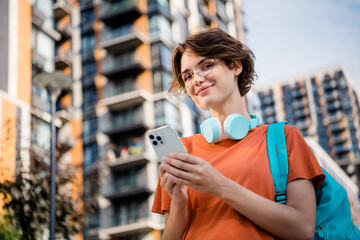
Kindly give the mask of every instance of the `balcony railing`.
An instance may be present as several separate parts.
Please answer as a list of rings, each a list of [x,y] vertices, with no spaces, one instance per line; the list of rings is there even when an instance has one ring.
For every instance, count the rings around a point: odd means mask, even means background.
[[[93,6],[93,0],[80,0],[80,6],[81,10],[83,10],[89,8]]]
[[[55,68],[58,69],[63,69],[72,65],[72,56],[71,52],[67,52],[69,53],[61,54],[57,55],[55,58]]]
[[[67,15],[70,15],[71,13],[72,7],[70,3],[66,0],[57,0],[54,5],[54,17],[57,19],[59,19]]]
[[[103,2],[100,9],[100,17],[104,22],[108,23],[119,20],[120,19],[127,19],[131,18],[138,17],[142,14],[141,13],[138,7],[139,5],[139,0],[123,0],[121,1],[107,2]]]
[[[127,52],[129,53],[125,53],[118,55],[110,55],[103,59],[102,62],[102,70],[103,74],[110,78],[112,77],[116,77],[123,76],[128,73],[132,74],[146,70],[142,64],[142,56],[138,55],[133,52]]]
[[[127,25],[123,25],[123,26],[112,29],[110,28],[105,28],[102,33],[102,37],[103,41],[107,41],[112,39],[124,36],[129,34],[133,32],[133,24],[129,24]]]
[[[114,28],[105,28],[102,34],[103,42],[102,40],[101,46],[107,50],[111,52],[115,52],[126,51],[129,49],[135,48],[145,42],[146,40],[145,36],[136,28],[131,24],[127,24],[129,25],[124,25],[120,27]]]
[[[136,90],[136,79],[130,77],[130,78],[113,83],[112,82],[104,86],[103,93],[103,97],[106,98],[107,98],[129,92]]]

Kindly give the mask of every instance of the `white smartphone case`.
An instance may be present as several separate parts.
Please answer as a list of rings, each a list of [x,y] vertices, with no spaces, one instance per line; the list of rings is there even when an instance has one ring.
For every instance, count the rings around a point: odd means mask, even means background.
[[[157,155],[160,161],[162,158],[170,153],[175,152],[182,152],[186,153],[186,151],[176,130],[172,126],[168,125],[160,127],[159,128],[148,131],[147,136]]]

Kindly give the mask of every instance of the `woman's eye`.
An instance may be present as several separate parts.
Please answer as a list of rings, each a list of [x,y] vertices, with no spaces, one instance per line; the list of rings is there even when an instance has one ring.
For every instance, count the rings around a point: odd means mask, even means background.
[[[213,63],[211,62],[207,62],[209,63],[205,63],[202,68],[202,71],[205,71],[213,67]]]
[[[185,82],[191,80],[192,76],[191,74],[186,74],[183,78],[183,79]]]

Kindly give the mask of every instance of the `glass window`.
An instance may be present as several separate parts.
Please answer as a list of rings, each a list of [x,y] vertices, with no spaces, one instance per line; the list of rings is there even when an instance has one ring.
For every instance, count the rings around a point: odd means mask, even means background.
[[[172,79],[172,75],[170,73],[163,71],[155,71],[153,75],[154,83],[154,89],[155,93],[165,91],[167,91],[169,87],[169,85]]]
[[[82,11],[81,14],[81,22],[84,23],[92,22],[94,19],[94,13],[93,9],[88,9],[90,10]]]
[[[155,67],[161,67],[165,69],[166,70],[171,71],[172,68],[171,63],[171,55],[172,53],[170,49],[164,44],[160,42],[157,43],[152,45],[151,49],[152,59],[152,66]]]
[[[84,136],[89,136],[87,135],[95,134],[97,130],[97,117],[93,116],[95,117],[91,117],[84,120],[84,127],[83,125]]]
[[[84,35],[82,38],[81,45],[82,43],[82,49],[83,51],[92,50],[94,49],[96,42],[96,40],[94,34],[87,34],[89,35]]]
[[[41,119],[34,117],[32,118],[33,128],[31,136],[33,142],[47,151],[50,152],[50,145],[51,135],[50,124],[46,122]]]
[[[47,35],[46,34],[35,27],[33,27],[33,29],[31,33],[31,46],[34,51],[44,59],[44,65],[43,67],[45,71],[50,72],[54,71],[54,61],[55,45],[54,40]]]
[[[94,75],[96,72],[96,64],[93,60],[92,62],[87,63],[83,65],[83,75],[85,76]]]
[[[94,163],[95,163],[98,158],[98,148],[97,144],[92,144],[85,146],[84,151],[84,164],[85,170],[87,173],[86,169],[86,166],[90,165]]]
[[[44,25],[50,28],[53,28],[53,4],[52,0],[32,0],[31,3],[31,4],[37,8],[46,16],[46,21],[45,19]]]
[[[163,37],[167,39],[172,39],[171,23],[165,17],[161,15],[154,15],[150,17],[150,38],[154,38]]]

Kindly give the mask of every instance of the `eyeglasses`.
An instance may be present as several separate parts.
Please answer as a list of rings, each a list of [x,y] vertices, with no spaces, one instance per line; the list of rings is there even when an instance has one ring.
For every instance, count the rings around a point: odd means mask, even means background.
[[[180,73],[178,77],[178,82],[179,86],[182,86],[179,84],[182,80],[186,88],[190,88],[193,82],[195,76],[195,72],[198,76],[204,78],[211,74],[212,70],[215,65],[215,60],[213,59],[205,58],[196,64],[194,71],[187,69]]]

